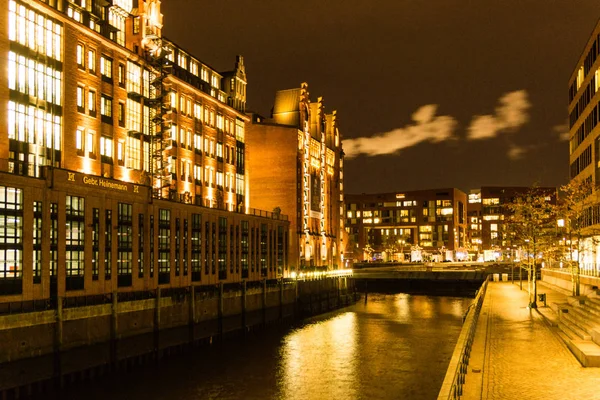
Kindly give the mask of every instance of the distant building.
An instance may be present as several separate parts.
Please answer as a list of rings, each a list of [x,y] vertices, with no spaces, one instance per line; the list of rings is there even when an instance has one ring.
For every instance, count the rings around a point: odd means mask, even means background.
[[[287,266],[286,248],[288,225],[284,215],[257,211],[248,208],[245,145],[246,74],[242,56],[237,58],[233,71],[220,73],[162,36],[162,17],[159,0],[66,1],[48,0],[7,0],[0,8],[0,120],[4,125],[0,132],[0,301],[23,301],[149,290],[174,287],[276,278]]]
[[[469,224],[469,238],[471,251],[477,253],[485,262],[501,258],[506,259],[513,258],[517,247],[513,242],[507,222],[511,212],[509,206],[518,197],[526,194],[532,188],[528,187],[483,187],[470,191],[468,208]],[[556,187],[538,187],[539,192],[547,194],[551,203],[556,205],[557,191]]]
[[[315,268],[334,269],[341,267],[341,256],[344,244],[342,238],[343,153],[336,112],[326,113],[323,99],[310,100],[307,83],[303,83],[299,88],[277,91],[272,114],[268,119],[256,114],[251,115],[251,122],[246,128],[246,175],[250,189],[247,194],[251,207],[280,212],[289,216],[290,220],[289,248],[288,252],[291,269],[311,269]]]
[[[419,261],[414,258],[445,260],[467,258],[467,194],[455,188],[436,189],[377,194],[345,194],[345,225],[349,235],[349,245],[345,257],[360,261],[365,260],[401,261],[406,260]]]

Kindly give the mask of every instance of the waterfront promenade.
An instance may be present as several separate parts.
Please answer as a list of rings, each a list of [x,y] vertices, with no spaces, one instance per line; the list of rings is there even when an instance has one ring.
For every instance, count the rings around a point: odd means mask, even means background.
[[[462,400],[489,399],[538,399],[551,400],[600,399],[600,368],[583,368],[557,334],[555,323],[557,317],[550,307],[552,302],[561,303],[566,301],[567,295],[552,288],[542,282],[538,282],[538,293],[547,293],[547,308],[543,303],[538,301],[538,310],[532,310],[527,307],[528,302],[527,283],[525,280],[521,291],[517,282],[490,282],[477,325],[474,342],[463,392]]]

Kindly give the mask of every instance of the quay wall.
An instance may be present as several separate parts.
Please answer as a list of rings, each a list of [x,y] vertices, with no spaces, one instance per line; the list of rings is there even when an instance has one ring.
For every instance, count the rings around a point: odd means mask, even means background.
[[[353,280],[343,277],[337,277],[309,281],[271,282],[263,281],[251,288],[242,283],[237,289],[225,290],[223,284],[212,287],[191,287],[176,291],[157,290],[153,298],[118,302],[118,295],[107,296],[107,304],[67,306],[64,299],[59,299],[55,308],[49,310],[0,315],[0,398],[18,398],[24,395],[44,392],[50,388],[129,368],[135,365],[158,360],[174,352],[181,352],[190,347],[211,343],[224,337],[241,335],[269,324],[285,320],[295,320],[325,312],[354,303],[357,297]]]

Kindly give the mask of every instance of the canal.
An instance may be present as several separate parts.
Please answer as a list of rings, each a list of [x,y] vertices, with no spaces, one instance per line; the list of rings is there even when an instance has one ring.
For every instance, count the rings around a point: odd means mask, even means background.
[[[462,325],[462,317],[472,300],[467,298],[400,294],[369,294],[368,303],[360,302],[350,307],[306,320],[301,324],[290,327],[274,327],[254,333],[244,339],[228,339],[222,344],[216,344],[163,360],[158,366],[140,366],[132,372],[115,375],[68,389],[56,397],[62,399],[166,400],[177,399],[336,399],[436,399]]]

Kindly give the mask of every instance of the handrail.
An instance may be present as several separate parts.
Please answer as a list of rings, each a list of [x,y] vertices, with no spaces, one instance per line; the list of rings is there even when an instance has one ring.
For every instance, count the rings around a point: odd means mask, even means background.
[[[463,320],[463,325],[444,380],[438,396],[438,400],[445,400],[449,399],[456,400],[460,399],[462,395],[462,388],[465,382],[465,377],[467,373],[467,368],[474,339],[477,323],[487,288],[488,281],[486,279],[478,291],[475,299],[468,308]]]

